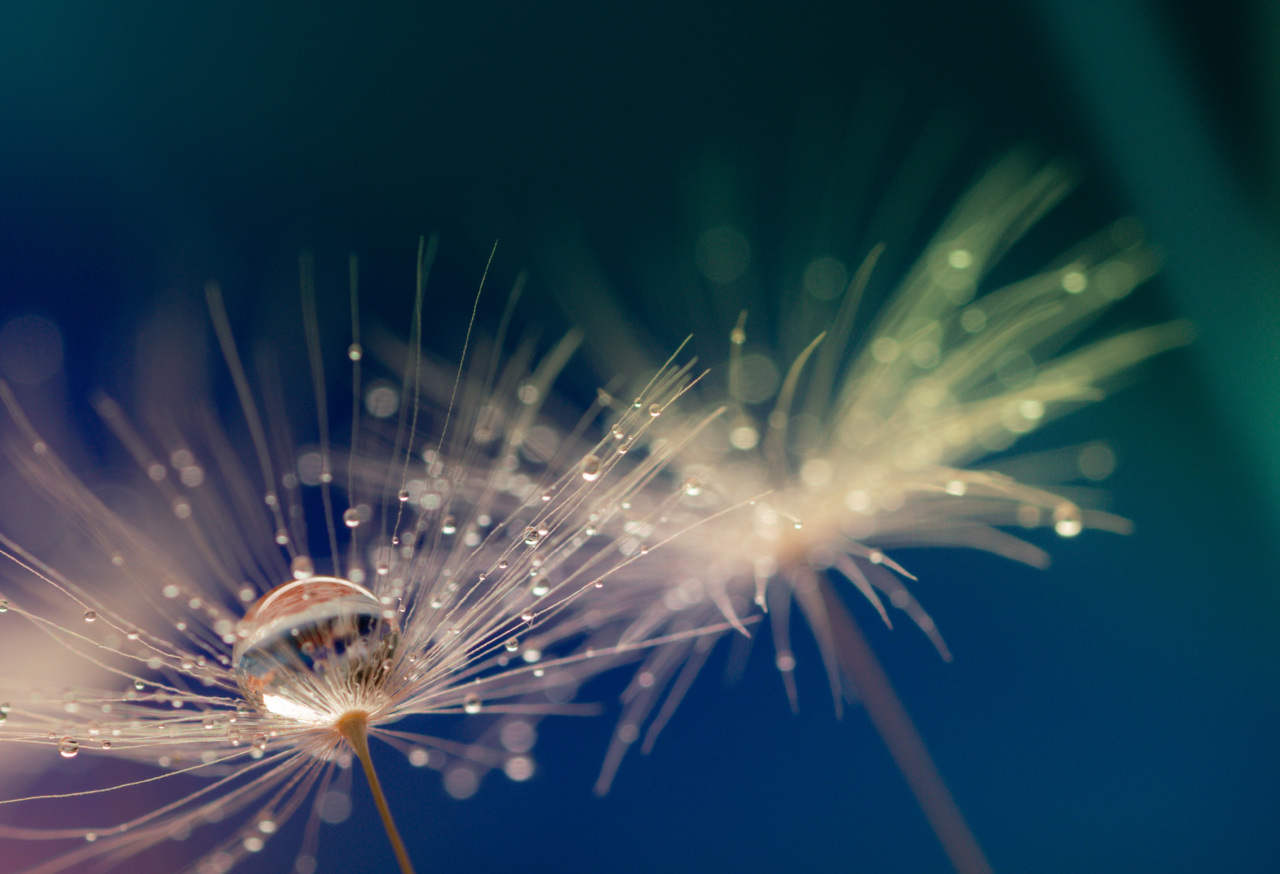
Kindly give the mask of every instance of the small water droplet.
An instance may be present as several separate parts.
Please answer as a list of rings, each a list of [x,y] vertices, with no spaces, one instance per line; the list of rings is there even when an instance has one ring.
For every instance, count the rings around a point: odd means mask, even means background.
[[[8,612],[9,606],[7,599],[0,599],[0,613]]]
[[[509,652],[516,652],[519,648],[519,640],[513,637],[507,640],[504,645],[506,650]]]
[[[455,517],[451,515],[446,515],[442,521],[441,530],[444,535],[453,535],[457,530],[457,523]]]
[[[525,530],[523,540],[526,545],[531,546],[535,546],[539,543],[541,536],[539,532],[536,528],[530,527]]]
[[[479,697],[474,694],[470,694],[465,697],[463,708],[467,714],[476,714],[481,711],[482,705]]]
[[[406,502],[409,500],[410,494],[407,488],[402,488],[398,494],[398,500],[401,502]]]
[[[662,413],[662,409],[660,405],[656,403],[649,405],[648,411],[649,415],[654,418],[658,417]]]
[[[527,623],[532,622],[535,617],[535,613],[530,610],[526,610],[520,614],[520,619]]]
[[[598,457],[594,455],[586,455],[581,462],[581,473],[582,479],[588,482],[596,481],[600,474],[600,461]]]
[[[60,755],[65,758],[71,758],[76,756],[79,750],[79,742],[75,739],[71,737],[64,737],[59,740],[57,744]]]
[[[620,424],[618,425],[614,425],[611,431],[611,434],[614,439],[619,441],[625,438],[626,433]]]
[[[498,562],[498,569],[507,569],[509,565],[508,561],[505,559],[503,559]]]
[[[342,518],[345,525],[350,528],[356,528],[360,522],[358,510],[353,507],[344,511]]]
[[[348,348],[348,356],[351,361],[356,362],[361,361],[363,354],[362,346],[357,343],[351,343]]]
[[[1066,538],[1077,536],[1083,529],[1083,520],[1079,508],[1067,501],[1058,505],[1053,511],[1054,529],[1059,536]]]

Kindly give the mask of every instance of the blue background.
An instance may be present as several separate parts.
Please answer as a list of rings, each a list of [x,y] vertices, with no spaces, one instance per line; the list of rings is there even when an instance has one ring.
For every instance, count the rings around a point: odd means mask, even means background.
[[[864,605],[851,601],[993,865],[1002,871],[1273,871],[1280,864],[1277,646],[1277,399],[1275,227],[1277,140],[1267,114],[1278,28],[1259,4],[1040,3],[1025,3],[575,4],[399,4],[360,14],[314,3],[221,5],[8,3],[0,12],[0,321],[32,311],[58,323],[68,350],[62,374],[22,396],[81,470],[123,465],[86,403],[98,387],[136,404],[146,401],[132,353],[136,326],[159,307],[195,311],[207,276],[222,280],[241,336],[272,335],[280,321],[275,298],[293,298],[298,248],[313,248],[327,307],[341,317],[346,252],[360,252],[368,317],[405,332],[417,234],[440,231],[443,255],[426,335],[433,351],[452,359],[484,256],[501,239],[494,275],[506,284],[522,266],[535,272],[520,324],[558,331],[569,321],[541,273],[548,239],[572,227],[653,354],[694,332],[708,361],[718,361],[729,324],[679,298],[658,299],[644,274],[652,253],[690,252],[698,228],[688,197],[710,160],[735,168],[735,211],[755,242],[764,312],[779,278],[798,270],[785,241],[814,198],[790,187],[798,147],[827,158],[850,129],[884,133],[883,168],[919,142],[952,142],[930,216],[961,190],[984,159],[1022,141],[1075,159],[1086,182],[1013,259],[1028,270],[1115,216],[1136,212],[1168,250],[1168,270],[1122,305],[1100,331],[1189,315],[1203,328],[1198,345],[1151,362],[1124,392],[1033,437],[1030,450],[1107,436],[1120,462],[1107,504],[1136,522],[1134,535],[1044,539],[1055,563],[1044,573],[957,551],[898,554],[922,581],[912,589],[937,620],[957,659],[945,665],[912,629],[884,632]],[[946,860],[869,723],[855,707],[836,721],[812,641],[799,635],[801,712],[791,715],[764,639],[737,684],[722,683],[726,651],[714,657],[650,757],[628,759],[606,799],[589,793],[612,723],[566,719],[542,724],[536,778],[520,785],[492,775],[469,802],[448,798],[434,773],[415,770],[384,748],[377,757],[421,871],[946,871]],[[322,871],[388,870],[392,861],[360,784],[355,816],[322,832]],[[284,870],[298,836],[282,834],[245,871]],[[597,379],[585,365],[571,377],[570,391],[588,391]],[[604,679],[587,696],[611,703],[620,681]],[[481,302],[491,326],[503,294]]]

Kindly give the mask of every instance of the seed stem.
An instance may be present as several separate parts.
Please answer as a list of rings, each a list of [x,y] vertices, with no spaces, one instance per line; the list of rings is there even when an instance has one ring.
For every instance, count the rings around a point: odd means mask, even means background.
[[[368,713],[356,711],[345,714],[338,720],[337,729],[356,754],[362,765],[385,829],[398,861],[401,874],[416,874],[406,848],[392,817],[388,804],[372,762],[368,744]]]

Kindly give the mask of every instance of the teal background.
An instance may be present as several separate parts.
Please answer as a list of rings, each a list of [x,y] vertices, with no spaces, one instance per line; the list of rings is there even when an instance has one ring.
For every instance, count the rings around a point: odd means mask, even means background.
[[[239,336],[293,337],[297,250],[314,249],[322,297],[339,349],[348,250],[361,253],[367,318],[406,333],[417,235],[439,231],[442,255],[425,328],[431,350],[453,359],[487,251],[500,240],[493,276],[503,291],[522,267],[533,271],[519,324],[552,337],[608,288],[644,356],[663,355],[691,331],[704,361],[719,362],[736,304],[713,303],[692,273],[693,242],[711,211],[734,219],[754,243],[753,274],[741,287],[763,346],[802,261],[826,234],[853,260],[870,234],[866,206],[885,193],[890,173],[926,144],[936,193],[896,242],[908,252],[989,157],[1020,143],[1071,158],[1082,170],[1082,189],[1010,256],[1009,276],[1037,266],[1117,215],[1136,213],[1165,247],[1167,269],[1097,326],[1099,333],[1186,315],[1201,325],[1197,344],[1145,365],[1122,393],[1029,439],[1030,451],[1106,436],[1120,461],[1106,505],[1136,522],[1134,535],[1042,540],[1056,560],[1044,573],[957,551],[901,553],[957,659],[945,665],[909,627],[886,633],[863,604],[850,600],[997,871],[1274,871],[1280,862],[1277,653],[1277,340],[1275,59],[1280,27],[1266,4],[998,2],[967,3],[388,4],[359,12],[335,4],[7,3],[0,11],[0,322],[31,311],[56,321],[68,348],[62,373],[22,395],[55,444],[95,480],[126,466],[86,403],[98,388],[142,406],[165,381],[137,358],[137,326],[162,311],[191,325],[179,345],[212,362],[199,292],[210,275],[223,282]],[[607,719],[547,721],[541,728],[536,778],[520,785],[493,775],[464,803],[384,749],[378,760],[422,871],[944,871],[947,863],[875,733],[856,708],[835,720],[814,645],[799,635],[801,712],[791,715],[763,639],[738,684],[723,684],[725,651],[714,658],[649,758],[627,760],[608,798],[589,794],[612,725]],[[322,871],[387,870],[391,859],[358,785],[356,815],[322,833]],[[873,172],[824,225],[812,180],[842,160]],[[585,394],[625,353],[599,334],[567,386]],[[245,872],[286,870],[300,833],[282,833]],[[480,321],[494,325],[505,294],[484,298]],[[603,680],[589,692],[610,705],[621,681]],[[232,410],[225,379],[209,377],[209,393]],[[286,360],[303,365],[301,341],[282,339]]]

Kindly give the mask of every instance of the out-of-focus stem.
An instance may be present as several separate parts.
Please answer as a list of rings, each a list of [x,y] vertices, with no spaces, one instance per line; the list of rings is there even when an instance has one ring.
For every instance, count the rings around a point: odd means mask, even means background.
[[[406,848],[392,817],[388,804],[372,762],[368,744],[368,718],[365,712],[353,712],[344,715],[338,722],[338,730],[347,741],[360,760],[384,826],[400,867],[401,874],[416,874]]]
[[[853,682],[870,719],[888,748],[953,866],[959,874],[992,874],[992,868],[940,775],[919,733],[860,629],[829,583],[823,579],[820,585],[840,667]]]

